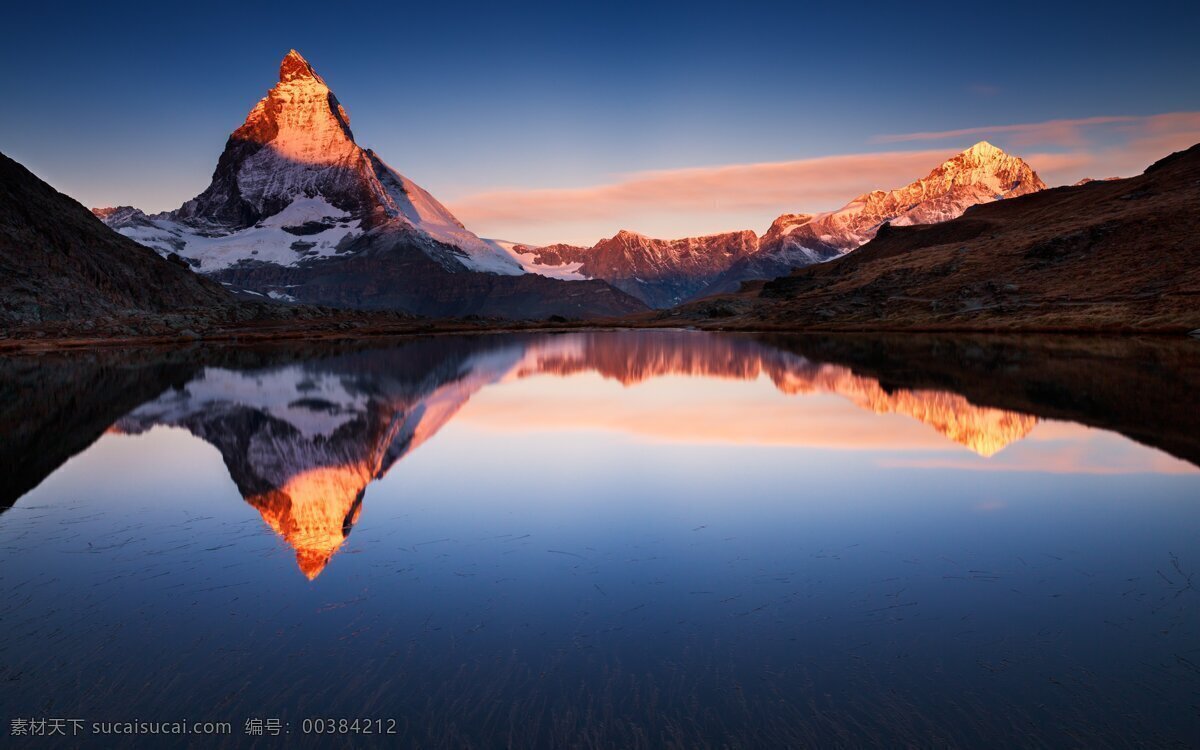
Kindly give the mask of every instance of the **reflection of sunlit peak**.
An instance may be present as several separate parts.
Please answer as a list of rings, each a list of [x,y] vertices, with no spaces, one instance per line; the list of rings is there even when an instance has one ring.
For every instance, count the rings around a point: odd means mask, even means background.
[[[310,580],[320,574],[335,552],[340,548],[359,515],[363,493],[373,476],[368,466],[358,465],[314,468],[294,476],[282,488],[246,498],[258,510],[265,521],[295,549],[299,567]]]
[[[893,409],[907,414],[931,426],[945,436],[969,448],[980,456],[990,457],[1010,444],[1027,436],[1037,424],[1037,417],[994,408],[974,406],[958,395],[939,392],[899,391],[894,396]]]
[[[805,373],[786,371],[778,374],[773,379],[776,386],[780,391],[788,395],[804,395],[816,392],[817,388],[810,373]]]
[[[877,380],[857,375],[847,368],[822,364],[815,372],[805,370],[784,372],[775,377],[776,386],[788,394],[802,394],[821,390],[843,396],[857,404],[878,414],[895,413],[908,416],[932,427],[941,434],[984,457],[992,456],[1010,444],[1025,437],[1037,423],[1036,417],[1000,409],[976,406],[960,395],[941,391],[885,390]]]
[[[325,554],[317,553],[302,549],[297,549],[296,553],[297,565],[306,578],[311,581],[316,579],[328,564],[332,556],[332,553]]]

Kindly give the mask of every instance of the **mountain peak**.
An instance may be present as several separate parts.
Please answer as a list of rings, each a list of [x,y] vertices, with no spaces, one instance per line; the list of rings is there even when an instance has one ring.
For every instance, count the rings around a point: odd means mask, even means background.
[[[291,49],[283,59],[280,66],[279,82],[286,82],[299,79],[311,79],[324,84],[323,79],[318,75],[307,60],[299,53],[295,49]]]
[[[986,141],[980,141],[969,148],[951,157],[922,180],[912,185],[938,183],[942,185],[935,193],[957,186],[972,185],[985,185],[994,189],[997,195],[1008,192],[1021,183],[1036,190],[1046,187],[1031,168],[1022,158],[1010,154]]]
[[[230,135],[208,188],[163,220],[183,224],[179,231],[221,241],[193,243],[204,259],[181,252],[205,265],[205,272],[221,271],[248,259],[288,266],[331,256],[334,248],[365,231],[389,226],[390,235],[410,240],[412,229],[437,245],[420,240],[427,255],[449,267],[510,275],[523,273],[519,263],[498,246],[484,241],[469,231],[436,199],[355,142],[346,110],[306,59],[293,48],[280,62],[280,79],[251,109],[242,125]],[[177,253],[189,240],[176,237],[165,244]],[[252,228],[267,231],[271,241],[242,233]],[[115,223],[121,220],[114,214],[105,219]]]
[[[1045,189],[1046,185],[1025,161],[1006,152],[986,141],[980,141],[969,148],[950,157],[927,175],[905,186],[888,190],[876,190],[859,196],[840,209],[813,217],[807,221],[793,221],[786,215],[780,217],[764,237],[760,246],[775,254],[807,250],[811,261],[819,262],[848,252],[870,240],[885,223],[895,226],[936,223],[955,218],[974,205],[1023,195]]]
[[[981,141],[962,152],[962,155],[972,155],[982,157],[990,157],[1000,155],[1007,155],[1003,150],[986,141]]]

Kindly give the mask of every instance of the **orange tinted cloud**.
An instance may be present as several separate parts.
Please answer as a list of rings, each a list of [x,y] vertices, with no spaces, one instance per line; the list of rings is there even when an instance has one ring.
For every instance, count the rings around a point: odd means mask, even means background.
[[[798,160],[635,172],[592,186],[532,189],[514,188],[485,191],[450,202],[454,213],[479,234],[535,244],[562,242],[589,245],[624,228],[667,239],[746,229],[763,233],[775,217],[783,213],[816,212],[836,208],[865,192],[902,186],[923,176],[951,155],[986,137],[1023,158],[1051,185],[1070,184],[1083,177],[1132,176],[1167,154],[1200,142],[1200,111],[1141,116],[1105,116],[879,136],[876,143],[947,141],[946,148],[838,155]]]
[[[1086,127],[1124,123],[1135,123],[1149,118],[1130,116],[1099,116],[1086,118],[1052,120],[1034,123],[982,126],[951,130],[881,135],[870,139],[875,143],[891,143],[925,141],[942,141],[965,138],[984,138],[1005,134],[1012,135],[1011,142],[1016,145],[1027,144],[1077,146],[1086,143],[1083,132]]]
[[[451,203],[451,210],[477,233],[527,242],[542,243],[569,241],[590,244],[623,228],[664,236],[683,236],[751,228],[762,234],[778,214],[836,207],[853,196],[881,187],[901,186],[923,175],[953,153],[952,148],[833,156],[801,160],[648,171],[624,175],[611,182],[585,187],[538,189],[502,189],[471,195]],[[678,230],[661,230],[664,216],[677,220]]]
[[[1025,158],[1050,185],[1069,184],[1084,176],[1098,178],[1139,174],[1149,165],[1167,155],[1200,143],[1200,112],[1178,112],[1144,116],[1104,116],[1017,124],[985,126],[954,130],[885,135],[872,140],[879,143],[930,141],[956,141],[992,138]],[[1039,152],[1021,151],[1035,146],[1039,148],[1065,148],[1069,150]]]

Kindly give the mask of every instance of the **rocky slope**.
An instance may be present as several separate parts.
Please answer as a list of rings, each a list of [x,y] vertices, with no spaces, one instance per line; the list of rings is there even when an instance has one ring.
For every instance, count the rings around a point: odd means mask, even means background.
[[[1200,145],[1162,159],[1137,177],[1059,188],[973,208],[957,219],[929,226],[890,226],[857,251],[832,262],[806,268],[737,295],[696,302],[663,320],[701,320],[725,327],[794,328],[1104,330],[1186,331],[1200,328]]]
[[[233,307],[233,300],[218,284],[196,275],[182,263],[171,262],[107,228],[83,206],[52,188],[18,163],[0,153],[0,328],[7,332],[25,326],[71,320],[93,322],[104,317],[218,311]]]
[[[482,310],[511,317],[589,317],[641,310],[641,303],[599,281],[571,283],[540,277],[524,278],[524,268],[504,246],[475,236],[426,191],[385,164],[377,154],[356,144],[345,108],[308,62],[293,50],[282,60],[278,83],[253,107],[243,124],[230,136],[207,189],[175,211],[150,216],[130,207],[96,209],[96,214],[116,230],[164,254],[176,253],[195,269],[240,292],[282,300],[373,309],[387,308],[434,316],[454,316]]]

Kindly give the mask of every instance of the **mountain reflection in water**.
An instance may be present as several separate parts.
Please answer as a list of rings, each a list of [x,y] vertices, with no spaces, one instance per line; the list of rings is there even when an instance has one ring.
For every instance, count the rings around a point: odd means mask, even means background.
[[[1039,420],[1032,414],[975,404],[951,390],[886,386],[878,378],[752,338],[679,331],[653,331],[424,339],[382,348],[254,366],[196,365],[191,376],[116,420],[109,431],[137,435],[158,425],[182,428],[216,447],[241,495],[295,551],[299,569],[311,579],[320,574],[358,520],[369,485],[384,476],[400,460],[434,436],[482,389],[537,376],[565,377],[589,372],[630,386],[666,376],[746,381],[768,378],[780,393],[801,397],[830,393],[870,413],[904,415],[985,458],[1028,436]],[[706,404],[693,403],[687,418],[702,423]],[[818,429],[821,425],[795,424],[795,432]]]
[[[208,366],[182,388],[172,390],[116,422],[112,431],[135,435],[158,425],[181,427],[218,448],[240,493],[295,550],[299,568],[310,579],[321,573],[357,521],[369,483],[384,476],[401,458],[437,434],[479,390],[487,386],[538,375],[566,376],[593,371],[628,386],[663,376],[754,380],[764,375],[789,396],[832,392],[875,414],[897,413],[913,418],[985,457],[1028,434],[1038,420],[1033,416],[973,405],[959,395],[938,391],[884,390],[876,379],[857,376],[844,367],[819,363],[745,339],[681,332],[656,332],[647,334],[592,333],[474,341],[466,345],[437,341],[419,344],[423,372],[405,365],[413,353],[409,347],[362,353],[263,370],[236,371]]]

